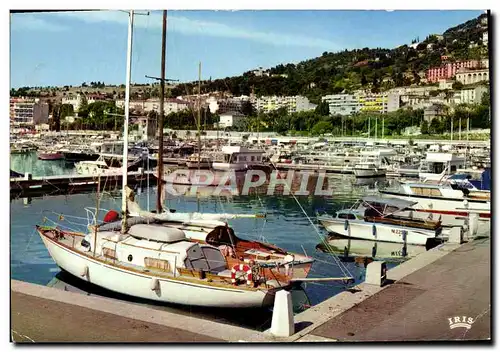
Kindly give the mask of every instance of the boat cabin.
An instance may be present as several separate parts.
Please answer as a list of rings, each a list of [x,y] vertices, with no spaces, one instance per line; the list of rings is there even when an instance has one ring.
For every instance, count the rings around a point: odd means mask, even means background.
[[[122,155],[123,153],[123,142],[121,141],[115,141],[113,142],[96,142],[91,144],[91,147],[94,152],[98,154],[107,154]]]
[[[458,169],[463,168],[465,164],[465,158],[452,153],[428,152],[425,159],[421,163],[420,167],[419,176],[421,179],[438,180],[443,178],[444,176],[449,175],[456,173]]]
[[[222,149],[223,158],[222,161],[218,161],[213,163],[213,168],[225,170],[229,169],[236,170],[244,170],[252,167],[253,166],[259,165],[259,166],[263,165],[265,151],[261,150],[251,150],[244,147],[238,146],[223,146]]]

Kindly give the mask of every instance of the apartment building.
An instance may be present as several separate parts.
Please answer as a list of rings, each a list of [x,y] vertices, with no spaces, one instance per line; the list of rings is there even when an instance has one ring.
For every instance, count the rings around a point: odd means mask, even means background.
[[[480,104],[483,94],[489,91],[489,88],[486,86],[480,85],[475,87],[465,88],[455,92],[453,98],[453,103],[458,104]]]
[[[247,117],[240,113],[236,112],[224,112],[226,113],[221,113],[219,116],[219,126],[220,128],[233,127],[238,127],[242,125]]]
[[[37,125],[44,124],[48,123],[49,107],[47,103],[43,102],[39,99],[23,98],[18,98],[12,97],[10,100],[10,120],[11,124],[16,126],[27,125]]]
[[[230,112],[236,112],[240,114],[243,114],[246,104],[249,104],[251,97],[243,95],[239,97],[234,97],[218,99],[214,97],[211,97],[205,101],[210,106],[211,103],[216,102],[218,106],[217,112],[219,115]]]
[[[360,109],[361,112],[371,112],[386,113],[398,110],[399,108],[399,95],[393,94],[369,94],[359,97]]]
[[[160,99],[148,99],[146,100],[140,100],[130,101],[129,105],[129,109],[136,111],[140,113],[147,113],[151,111],[156,111],[158,114],[160,110]],[[171,98],[173,99],[164,99],[164,114],[165,116],[171,113],[178,112],[189,108],[192,105],[188,102],[183,100],[177,99]],[[124,100],[117,100],[115,104],[120,108],[124,108],[125,105]]]
[[[464,61],[450,62],[443,65],[439,67],[434,67],[427,70],[426,77],[427,81],[431,83],[436,82],[442,79],[449,79],[453,78],[460,69],[468,69],[479,68],[483,64],[479,61],[475,60],[467,60],[469,61]]]
[[[456,81],[460,82],[465,85],[469,84],[473,84],[484,81],[489,81],[489,70],[487,69],[482,69],[478,70],[462,70],[456,74]]]
[[[329,95],[322,97],[322,101],[326,101],[329,105],[329,111],[331,115],[339,114],[345,116],[351,115],[360,112],[371,112],[386,113],[398,110],[400,106],[399,94],[385,93],[376,94],[366,93],[356,93],[354,94],[343,94]]]
[[[329,106],[329,111],[330,115],[341,115],[346,116],[354,114],[360,111],[358,95],[354,94],[337,94],[333,95],[329,95],[322,97],[322,101],[327,102]]]
[[[266,113],[282,108],[286,108],[289,114],[302,111],[306,111],[313,110],[316,106],[310,103],[308,98],[301,96],[265,96],[254,100],[255,107],[257,111],[261,112]]]

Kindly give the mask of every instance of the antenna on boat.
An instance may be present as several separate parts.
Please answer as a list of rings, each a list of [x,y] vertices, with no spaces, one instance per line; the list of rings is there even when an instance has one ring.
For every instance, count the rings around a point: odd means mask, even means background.
[[[125,104],[124,108],[125,114],[123,144],[123,158],[122,169],[123,173],[122,180],[122,224],[121,233],[127,233],[127,201],[128,199],[126,189],[127,189],[128,171],[128,135],[129,113],[130,90],[131,68],[132,45],[133,33],[133,26],[134,10],[130,10],[129,15],[128,38],[127,58],[126,77]]]
[[[164,117],[164,100],[165,78],[165,67],[166,45],[167,12],[165,9],[163,12],[162,39],[161,60],[160,96],[160,102],[159,107],[160,111],[159,115],[158,128],[159,148],[158,153],[158,165],[157,169],[158,173],[157,182],[157,204],[156,206],[158,215],[162,212],[163,208],[162,203],[162,193],[163,171],[163,139]]]
[[[97,244],[98,221],[98,217],[100,204],[100,187],[101,179],[101,175],[100,172],[98,176],[97,193],[97,201],[95,217],[94,232],[93,256],[95,256]]]

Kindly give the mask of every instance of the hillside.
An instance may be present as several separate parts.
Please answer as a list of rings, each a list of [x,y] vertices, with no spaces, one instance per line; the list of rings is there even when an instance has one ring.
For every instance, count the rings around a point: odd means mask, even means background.
[[[359,89],[369,89],[375,92],[395,87],[421,83],[427,69],[441,64],[441,57],[446,55],[449,61],[487,58],[487,49],[482,42],[482,33],[487,30],[487,15],[483,14],[478,17],[445,31],[442,35],[431,34],[422,42],[411,45],[403,45],[394,49],[368,48],[341,51],[336,53],[324,52],[322,56],[295,64],[279,65],[267,70],[266,75],[258,76],[249,71],[240,76],[202,82],[203,93],[216,91],[227,92],[237,96],[242,94],[248,95],[253,91],[257,96],[266,95],[294,95],[298,94],[306,96],[314,102],[319,102],[321,96]],[[195,83],[179,84],[171,93],[172,97],[195,92]]]
[[[424,84],[425,72],[429,67],[438,66],[442,63],[442,56],[446,56],[448,61],[488,58],[488,49],[482,42],[482,33],[487,30],[487,15],[483,14],[476,18],[446,30],[442,35],[431,34],[421,42],[416,39],[409,45],[403,45],[393,49],[375,48],[366,48],[336,52],[325,52],[319,57],[293,64],[279,65],[266,70],[263,75],[258,76],[251,72],[246,72],[239,76],[229,77],[202,82],[202,93],[215,92],[224,92],[237,96],[254,94],[258,96],[267,95],[306,95],[313,103],[320,103],[321,96],[343,92],[351,92],[358,89],[367,89],[375,92],[387,90],[394,87]],[[124,97],[124,86],[109,86],[99,82],[88,82],[80,87],[26,87],[11,90],[11,96],[37,96],[59,101],[66,95],[76,92],[93,93],[104,93],[116,99]],[[131,99],[145,99],[159,96],[159,85],[132,84]],[[192,82],[170,86],[166,94],[173,97],[197,93],[197,82]]]

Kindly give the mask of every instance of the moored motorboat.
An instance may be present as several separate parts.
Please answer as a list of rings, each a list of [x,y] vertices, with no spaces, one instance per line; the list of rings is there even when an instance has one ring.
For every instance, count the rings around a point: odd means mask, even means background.
[[[477,213],[481,219],[489,219],[491,215],[490,212],[490,200],[488,196],[488,192],[480,192],[482,197],[478,197],[478,191],[473,188],[464,189],[459,187],[453,187],[451,183],[434,184],[430,183],[402,182],[395,187],[391,188],[379,189],[379,192],[384,195],[393,198],[417,202],[419,206],[416,210],[420,212],[432,213],[438,216],[443,216],[443,222],[449,223],[453,223],[456,217],[465,217],[469,215],[471,211]]]
[[[331,233],[346,237],[384,242],[403,243],[417,245],[426,245],[429,239],[435,238],[441,235],[442,229],[440,221],[436,221],[422,217],[414,216],[413,207],[418,203],[403,200],[371,196],[360,199],[350,208],[341,210],[333,215],[326,215],[318,216],[318,221]],[[409,210],[410,216],[405,215]]]
[[[352,169],[354,174],[357,178],[371,178],[382,177],[386,176],[386,169],[382,167],[377,167],[375,164],[371,163],[360,163],[355,165]]]
[[[64,159],[64,155],[62,153],[55,151],[45,151],[43,152],[38,152],[37,157],[38,155],[38,159],[43,160],[60,160]]]
[[[198,155],[198,153],[195,153],[188,157],[187,161],[186,159],[186,164],[187,168],[192,169],[210,169],[212,165],[212,161],[210,157],[202,155]]]

